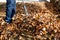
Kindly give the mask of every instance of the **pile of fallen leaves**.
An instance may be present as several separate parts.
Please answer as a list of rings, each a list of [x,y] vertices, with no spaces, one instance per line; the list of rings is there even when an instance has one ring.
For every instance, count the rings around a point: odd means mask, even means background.
[[[17,6],[16,10],[17,8],[16,13],[12,19],[12,23],[8,25],[7,24],[3,25],[1,25],[1,22],[5,20],[2,20],[6,17],[4,15],[6,14],[4,12],[0,11],[2,15],[3,12],[4,14],[3,15],[4,17],[0,17],[0,40],[59,40],[60,38],[60,17],[58,9],[51,3],[45,2],[34,2],[30,3],[26,3],[26,6],[28,11],[28,15],[27,17],[23,7],[24,4],[22,3],[17,3],[16,7]],[[4,6],[5,6],[5,5],[4,4]],[[1,10],[2,10],[2,9],[1,8]],[[5,10],[4,9],[4,11],[5,11]]]

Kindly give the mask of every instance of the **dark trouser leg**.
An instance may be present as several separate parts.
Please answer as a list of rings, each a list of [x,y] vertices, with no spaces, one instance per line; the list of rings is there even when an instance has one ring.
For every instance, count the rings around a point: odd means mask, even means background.
[[[13,17],[16,12],[16,4],[15,4],[13,9],[12,10],[11,19]]]
[[[6,9],[6,17],[5,21],[8,23],[10,23],[14,14],[15,14],[16,4],[15,5],[15,0],[7,0]],[[13,10],[14,10],[14,11],[13,12]]]

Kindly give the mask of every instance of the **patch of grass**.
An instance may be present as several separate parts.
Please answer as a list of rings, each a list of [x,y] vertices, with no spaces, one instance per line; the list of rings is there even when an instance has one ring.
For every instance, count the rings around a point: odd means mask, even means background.
[[[1,11],[2,7],[0,4],[0,9]]]

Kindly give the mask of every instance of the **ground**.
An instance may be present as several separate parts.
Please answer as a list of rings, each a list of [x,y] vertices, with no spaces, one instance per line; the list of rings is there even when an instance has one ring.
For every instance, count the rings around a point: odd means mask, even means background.
[[[28,12],[28,13],[27,17],[23,7],[23,3],[17,3],[16,7],[17,5],[16,10],[17,8],[16,13],[12,19],[12,24],[11,22],[8,26],[7,24],[3,25],[2,26],[1,22],[5,20],[2,19],[4,19],[6,15],[4,14],[6,14],[6,10],[4,9],[6,9],[5,6],[6,8],[6,4],[4,3],[2,4],[1,2],[0,6],[0,40],[60,40],[60,14],[59,10],[56,6],[51,3],[45,2],[33,2],[29,3],[26,3],[27,8]]]

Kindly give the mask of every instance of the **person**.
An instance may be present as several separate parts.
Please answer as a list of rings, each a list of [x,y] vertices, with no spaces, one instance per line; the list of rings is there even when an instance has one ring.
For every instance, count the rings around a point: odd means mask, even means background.
[[[6,21],[6,23],[11,23],[12,22],[12,18],[14,15],[16,11],[16,0],[6,0],[7,4],[6,2],[6,15],[5,22],[2,22],[3,25]]]

